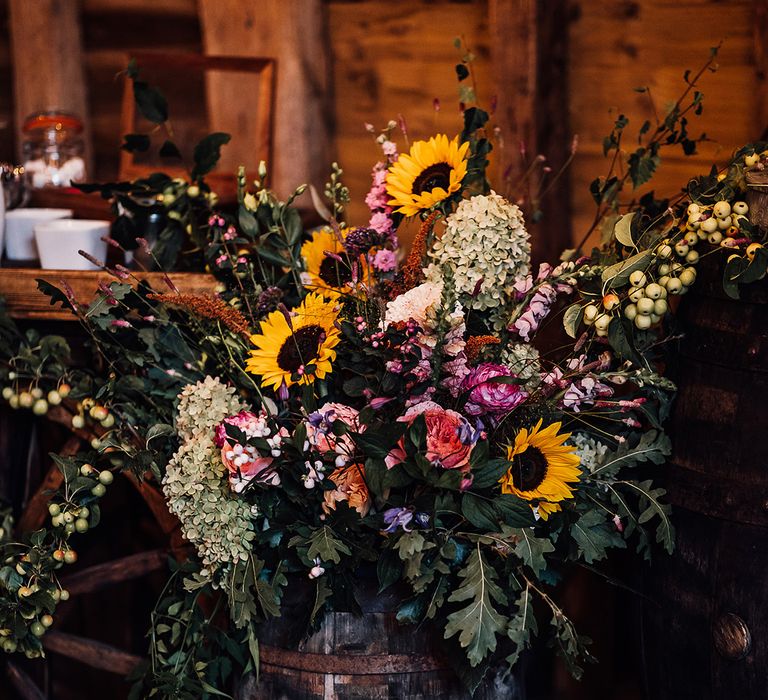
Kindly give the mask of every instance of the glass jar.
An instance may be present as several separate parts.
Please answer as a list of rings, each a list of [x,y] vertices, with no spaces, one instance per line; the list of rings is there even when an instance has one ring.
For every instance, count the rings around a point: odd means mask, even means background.
[[[74,182],[83,182],[86,177],[85,162],[83,158],[84,145],[80,135],[83,129],[83,122],[77,116],[58,110],[35,113],[26,118],[22,126],[23,138],[22,148],[25,170],[32,187],[39,188],[47,186],[68,187]]]

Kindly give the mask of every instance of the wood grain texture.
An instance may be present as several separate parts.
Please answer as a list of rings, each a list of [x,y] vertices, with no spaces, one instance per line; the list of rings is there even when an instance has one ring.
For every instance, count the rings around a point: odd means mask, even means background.
[[[511,184],[523,181],[529,163],[540,153],[544,156],[551,171],[550,178],[560,171],[568,158],[572,137],[570,132],[567,106],[568,84],[568,57],[567,4],[564,0],[554,0],[544,3],[533,0],[490,0],[491,57],[493,66],[499,134],[492,181],[500,183],[506,178]],[[561,252],[570,245],[569,177],[559,179],[538,205],[543,215],[539,222],[528,220],[534,261],[551,261],[558,259]],[[526,179],[525,191],[511,193],[516,197],[538,195],[531,192]],[[521,145],[525,146],[526,160],[521,156]]]
[[[70,285],[78,302],[87,304],[94,298],[100,282],[109,283],[116,281],[114,277],[105,272],[97,271],[45,270],[25,269],[0,269],[0,296],[5,297],[9,314],[15,318],[58,320],[75,320],[72,312],[57,305],[51,306],[49,297],[42,294],[37,287],[37,279],[43,279],[59,287],[63,280]],[[201,294],[211,294],[215,291],[216,280],[208,274],[186,273],[169,273],[167,277],[179,291],[186,293]],[[136,271],[126,282],[136,284],[141,280],[146,280],[155,290],[168,291],[165,273],[147,273]]]
[[[484,0],[459,4],[440,0],[428,3],[405,0],[368,0],[356,3],[329,0],[328,7],[332,39],[335,141],[339,161],[345,170],[344,179],[350,190],[352,201],[348,209],[347,221],[354,225],[366,224],[370,214],[363,200],[371,185],[371,169],[382,154],[364,125],[371,122],[378,131],[401,114],[407,125],[410,141],[428,138],[436,133],[458,134],[462,127],[462,118],[459,110],[458,85],[454,68],[461,56],[453,45],[453,38],[461,36],[477,58],[474,66],[480,102],[487,106],[491,101],[494,89],[490,80],[490,54],[488,30],[488,3]],[[395,136],[400,147],[404,148],[404,137],[395,129]],[[403,238],[409,243],[413,232],[408,230]],[[441,105],[437,113],[433,105],[436,98]]]
[[[449,700],[468,700],[469,696],[435,642],[435,631],[426,627],[403,626],[397,622],[394,611],[399,601],[398,595],[391,592],[377,594],[375,583],[361,577],[354,592],[363,612],[362,616],[338,611],[327,614],[318,632],[300,642],[303,613],[299,605],[302,593],[311,596],[311,587],[299,582],[288,589],[282,617],[264,624],[258,632],[262,651],[259,682],[248,676],[238,689],[237,700],[273,699],[308,700],[360,700],[371,698],[407,700],[438,698]],[[474,696],[475,700],[507,699],[521,700],[525,697],[520,677],[514,673],[506,677],[492,671]]]
[[[101,564],[94,565],[60,579],[61,585],[73,595],[92,593],[122,582],[138,578],[152,572],[165,568],[167,563],[167,554],[161,550],[151,550],[146,552],[130,555]]]
[[[297,0],[287,3],[276,0],[198,0],[205,53],[214,55],[266,56],[276,58],[276,90],[274,108],[277,115],[274,134],[274,151],[276,158],[271,167],[271,185],[280,196],[287,197],[300,183],[309,182],[322,189],[332,157],[332,143],[330,57],[325,7],[321,0]],[[248,103],[267,96],[238,94],[234,109],[247,109]],[[215,105],[217,110],[231,108],[226,102]],[[225,91],[219,94],[219,100],[227,96]]]
[[[704,131],[712,141],[701,146],[697,156],[685,157],[681,150],[662,152],[662,164],[651,185],[638,190],[638,195],[653,187],[658,194],[674,195],[694,176],[708,171],[713,161],[724,164],[737,146],[760,137],[765,125],[759,121],[754,58],[755,33],[753,0],[731,0],[726,4],[712,0],[621,0],[609,3],[571,0],[569,14],[569,104],[571,128],[580,138],[579,150],[571,171],[574,240],[579,240],[588,229],[595,212],[588,188],[593,179],[607,171],[608,163],[602,154],[602,140],[619,114],[624,112],[630,119],[629,134],[635,134],[645,119],[654,119],[647,95],[634,92],[632,88],[649,86],[659,115],[683,92],[683,71],[704,65],[711,48],[724,38],[718,61],[719,71],[705,75],[700,85],[705,96],[703,115],[690,120],[689,131],[697,135]]]
[[[655,559],[649,578],[645,636],[650,698],[661,700],[719,700],[763,697],[768,680],[768,609],[764,604],[764,592],[768,587],[768,573],[763,556],[768,549],[768,451],[765,438],[768,433],[768,413],[764,408],[768,385],[768,285],[764,280],[743,290],[741,303],[724,296],[718,259],[703,262],[695,288],[682,301],[678,316],[686,336],[682,342],[676,380],[679,388],[671,428],[674,449],[666,486],[675,509],[676,549],[674,556]]]
[[[46,650],[73,659],[88,666],[124,676],[129,673],[142,661],[141,657],[128,653],[106,644],[74,635],[56,631],[52,631],[47,633],[43,639],[43,645]]]
[[[85,119],[87,115],[87,93],[83,70],[81,34],[78,3],[62,0],[8,0],[14,75],[14,97],[17,129],[21,126],[25,117],[35,112],[56,109],[62,109]],[[89,129],[86,122],[86,127],[83,133],[87,165],[90,157]],[[17,151],[19,158],[21,154],[20,147]]]

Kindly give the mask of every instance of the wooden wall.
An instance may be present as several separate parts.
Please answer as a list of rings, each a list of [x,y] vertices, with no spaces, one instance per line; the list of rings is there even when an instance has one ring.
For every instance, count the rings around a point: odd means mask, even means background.
[[[602,153],[602,138],[609,133],[616,116],[622,112],[631,118],[630,133],[634,133],[646,118],[654,119],[647,95],[634,92],[633,88],[648,86],[660,113],[682,93],[684,70],[691,69],[695,72],[707,59],[710,47],[724,41],[719,56],[719,71],[706,75],[700,84],[704,95],[704,111],[700,118],[691,117],[690,131],[697,134],[703,131],[714,141],[701,145],[699,156],[687,157],[678,148],[664,158],[652,185],[658,193],[672,194],[685,185],[690,177],[708,169],[713,160],[724,162],[736,147],[761,136],[767,124],[759,124],[758,84],[755,65],[754,15],[762,0],[617,0],[610,2],[571,0],[570,51],[570,121],[572,130],[580,136],[580,147],[571,172],[573,228],[575,238],[588,229],[594,214],[594,205],[588,193],[589,182],[607,169]]]
[[[681,91],[683,71],[705,61],[709,47],[724,39],[719,72],[707,76],[702,85],[706,96],[704,114],[697,124],[715,141],[704,145],[698,158],[684,158],[680,152],[665,159],[655,185],[658,191],[673,192],[714,158],[723,161],[734,147],[763,133],[757,117],[761,107],[755,80],[754,13],[763,0],[615,0],[608,2],[570,0],[567,26],[569,98],[563,110],[572,132],[580,135],[580,148],[569,174],[574,238],[587,228],[593,212],[587,184],[606,169],[600,145],[618,111],[624,111],[637,125],[651,113],[646,97],[631,90],[636,86],[650,86],[659,112]],[[402,113],[412,139],[443,131],[454,134],[460,127],[454,65],[458,55],[452,40],[461,35],[477,56],[476,68],[481,100],[488,104],[493,92],[488,20],[490,0],[451,1],[447,0],[325,0],[329,20],[333,81],[334,127],[333,152],[344,168],[353,199],[349,214],[350,221],[361,224],[368,213],[362,200],[368,188],[370,169],[379,152],[363,125],[367,121],[379,128]],[[122,84],[114,77],[124,66],[125,55],[132,49],[203,50],[197,0],[82,0],[82,33],[96,178],[105,179],[116,175],[120,140],[119,115]],[[7,0],[0,0],[0,158],[11,158],[13,125],[12,90],[7,30]],[[433,99],[440,99],[441,111],[434,111]]]

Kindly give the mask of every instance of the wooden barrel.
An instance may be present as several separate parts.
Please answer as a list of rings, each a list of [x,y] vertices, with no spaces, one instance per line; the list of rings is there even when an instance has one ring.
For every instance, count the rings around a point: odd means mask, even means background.
[[[308,639],[297,643],[296,636],[301,634],[300,612],[293,613],[290,600],[285,604],[283,615],[260,629],[260,678],[249,677],[241,684],[236,695],[238,700],[366,700],[370,699],[415,700],[469,700],[470,695],[459,680],[449,661],[437,651],[432,629],[399,624],[394,612],[399,598],[395,595],[378,595],[373,587],[364,585],[355,594],[364,614],[359,615],[349,612],[333,612],[327,615],[320,629]],[[506,674],[501,668],[490,675],[471,699],[476,700],[525,700],[520,674]]]
[[[668,470],[669,497],[675,507],[672,518],[677,530],[677,546],[673,557],[657,556],[651,568],[644,628],[649,700],[745,700],[768,698],[768,470],[768,280],[743,288],[741,302],[728,299],[722,291],[722,260],[716,259],[712,266],[703,266],[692,292],[682,300],[679,316],[684,334],[676,374],[679,390],[672,418],[673,458]]]

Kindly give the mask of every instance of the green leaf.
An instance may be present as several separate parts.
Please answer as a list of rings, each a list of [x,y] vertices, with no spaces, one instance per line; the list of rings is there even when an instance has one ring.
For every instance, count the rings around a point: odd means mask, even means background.
[[[232,138],[229,134],[221,132],[216,132],[206,136],[195,146],[193,154],[194,166],[191,174],[192,180],[196,180],[213,170],[220,158],[220,150],[222,146],[228,143]]]
[[[634,212],[622,215],[614,226],[614,235],[617,241],[623,245],[629,247],[635,247],[631,229],[635,214]]]
[[[583,308],[580,302],[576,302],[567,308],[563,316],[563,327],[568,336],[574,339],[577,337],[577,332],[583,318]]]
[[[169,140],[165,140],[159,150],[159,155],[164,158],[182,158],[182,154],[176,144]]]
[[[615,288],[625,285],[629,280],[630,274],[636,270],[646,269],[650,262],[652,250],[645,250],[606,268],[602,273],[602,282],[610,288]]]
[[[252,553],[246,562],[239,562],[232,570],[227,586],[227,592],[229,597],[230,617],[237,628],[241,629],[253,622],[263,618],[280,616],[281,587],[286,585],[287,581],[279,566],[269,581],[263,574],[264,562]],[[175,614],[169,608],[169,614]]]
[[[133,86],[134,97],[137,107],[142,115],[149,121],[158,124],[165,122],[168,118],[168,109],[167,102],[162,94],[156,89],[151,87],[145,82],[134,79]]]
[[[351,551],[348,546],[335,537],[331,528],[327,526],[323,526],[313,532],[307,541],[309,547],[307,553],[308,558],[311,560],[318,558],[323,562],[327,562],[340,563],[342,554],[347,555],[351,555]]]
[[[663,464],[671,453],[671,442],[669,437],[661,431],[651,430],[641,434],[639,441],[636,445],[632,446],[628,442],[621,445],[614,451],[606,456],[601,464],[592,471],[591,477],[607,478],[615,476],[622,468],[635,466],[639,463],[649,461],[655,464]]]
[[[63,308],[74,310],[74,307],[66,295],[59,289],[45,280],[37,278],[36,281],[39,291],[44,295],[50,297],[50,305],[53,306],[57,303],[61,303]]]
[[[526,586],[521,593],[516,603],[517,609],[514,615],[510,620],[507,630],[507,635],[514,645],[513,651],[507,656],[506,661],[510,666],[514,666],[523,650],[530,646],[531,638],[538,633],[538,628],[532,605],[532,595],[530,587]]]
[[[123,150],[131,153],[136,152],[146,152],[150,146],[150,137],[145,134],[128,134],[124,135],[124,143],[119,147]]]
[[[521,528],[533,526],[535,523],[533,512],[528,502],[512,494],[502,494],[494,500],[494,505],[501,518],[508,526]]]
[[[408,427],[406,423],[399,422],[377,426],[375,430],[369,430],[364,433],[354,433],[350,432],[349,434],[356,446],[368,456],[380,459],[385,459],[394,446],[403,435]]]
[[[318,615],[323,609],[328,598],[331,596],[332,592],[328,584],[327,577],[318,577],[317,582],[316,593],[313,608],[310,615],[310,623],[315,624]]]
[[[486,461],[480,466],[472,469],[472,482],[471,486],[473,490],[490,488],[496,486],[502,476],[507,470],[509,466],[508,460],[501,458]],[[487,441],[478,442],[473,453],[482,449],[482,445],[486,445],[486,454],[487,452]]]
[[[161,423],[157,423],[148,430],[146,435],[145,442],[146,447],[149,448],[149,443],[154,439],[161,437],[166,437],[174,434],[175,431],[172,425]]]
[[[642,482],[624,481],[615,482],[615,486],[625,486],[640,495],[640,514],[638,518],[638,523],[643,524],[651,520],[654,516],[658,516],[659,522],[656,531],[656,541],[664,546],[667,552],[671,554],[674,548],[675,531],[670,519],[671,508],[669,504],[663,503],[659,500],[667,492],[661,488],[654,488],[651,479]]]
[[[495,651],[497,644],[496,635],[506,630],[507,618],[495,609],[493,603],[507,604],[506,594],[495,582],[498,576],[496,572],[484,559],[478,544],[459,573],[462,583],[448,598],[449,602],[469,602],[466,606],[448,615],[444,636],[447,639],[458,634],[460,647],[465,648],[471,666],[478,666],[490,652]]]
[[[462,499],[461,504],[462,514],[470,523],[484,532],[493,531],[498,529],[497,514],[492,502],[477,496],[471,493],[465,493]]]
[[[397,550],[401,560],[406,561],[426,549],[432,548],[436,545],[427,542],[422,534],[416,531],[405,532],[400,536],[395,545],[395,549]]]
[[[627,544],[615,528],[607,523],[604,512],[600,510],[590,510],[583,514],[572,526],[571,534],[579,549],[579,553],[588,564],[604,559],[607,554],[606,550],[610,547],[624,548]]]
[[[458,63],[460,64],[456,64],[455,68],[458,80],[462,81],[469,77],[469,71],[463,63]]]
[[[549,552],[553,552],[555,548],[551,541],[547,538],[539,538],[534,536],[532,530],[528,528],[514,529],[510,532],[505,529],[505,536],[513,533],[518,541],[514,549],[515,555],[521,559],[534,573],[538,577],[543,570],[548,566],[544,555]]]

